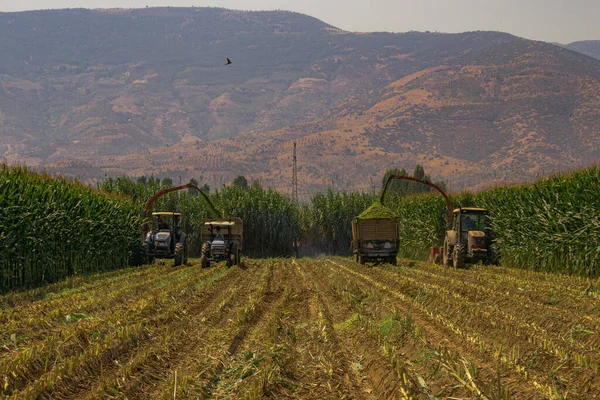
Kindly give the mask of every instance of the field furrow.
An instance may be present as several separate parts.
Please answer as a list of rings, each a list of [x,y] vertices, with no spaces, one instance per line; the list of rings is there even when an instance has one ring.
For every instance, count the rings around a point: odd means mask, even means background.
[[[557,399],[600,399],[600,312],[595,280],[475,266],[467,270],[448,269],[425,263],[403,260],[397,265],[362,266],[347,258],[324,258],[245,260],[242,267],[226,268],[222,263],[203,270],[193,261],[189,267],[175,268],[159,264],[120,272],[111,272],[0,298],[2,324],[0,338],[0,398],[15,399],[295,399],[318,398],[353,399]]]

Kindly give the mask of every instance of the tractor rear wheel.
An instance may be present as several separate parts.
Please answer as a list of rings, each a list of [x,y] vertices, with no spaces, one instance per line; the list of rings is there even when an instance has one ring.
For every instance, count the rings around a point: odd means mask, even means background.
[[[458,244],[454,247],[453,256],[453,264],[455,268],[463,268],[465,264],[466,250],[465,246],[462,244]]]
[[[176,267],[181,265],[183,261],[185,248],[183,243],[177,243],[175,247],[174,258],[174,266]]]

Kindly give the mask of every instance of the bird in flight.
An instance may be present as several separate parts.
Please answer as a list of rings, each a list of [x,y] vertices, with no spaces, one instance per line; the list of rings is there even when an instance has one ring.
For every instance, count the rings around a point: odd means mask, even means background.
[[[226,58],[227,61],[225,65],[227,65],[232,64],[231,60],[228,58]]]
[[[569,117],[573,117],[573,113],[571,113]]]

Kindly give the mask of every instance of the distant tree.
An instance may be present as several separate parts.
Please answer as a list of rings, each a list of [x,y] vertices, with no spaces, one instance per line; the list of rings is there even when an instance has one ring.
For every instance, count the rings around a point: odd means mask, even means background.
[[[188,194],[193,197],[198,196],[197,190],[194,188],[188,188]],[[198,182],[196,179],[192,178],[189,182],[197,187],[198,187]]]
[[[139,184],[145,186],[147,185],[148,181],[146,176],[140,176],[137,180],[137,184]]]
[[[163,186],[168,187],[172,187],[173,185],[173,183],[172,179],[167,177],[168,178],[164,178],[161,183],[162,185]]]
[[[205,192],[208,193],[210,193],[210,187],[209,185],[205,183],[200,189]]]
[[[232,185],[240,188],[244,190],[248,189],[248,182],[245,176],[241,175],[237,177],[236,177],[233,182]]]
[[[421,165],[417,164],[413,173],[412,177],[413,177],[417,179],[423,180],[424,176],[425,178],[425,174],[424,167]]]
[[[396,180],[392,180],[388,187],[388,192],[393,193],[404,195],[407,191],[408,185],[408,181]],[[395,168],[391,168],[386,170],[382,182],[382,188],[384,187],[389,177],[393,175],[402,176],[408,176],[407,172],[404,168],[402,169]]]

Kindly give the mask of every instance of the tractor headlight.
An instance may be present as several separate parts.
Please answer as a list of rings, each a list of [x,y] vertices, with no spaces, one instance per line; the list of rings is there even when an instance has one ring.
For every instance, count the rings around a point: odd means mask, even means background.
[[[392,248],[392,246],[390,242],[385,242],[384,246],[383,247],[383,248],[388,249]]]

